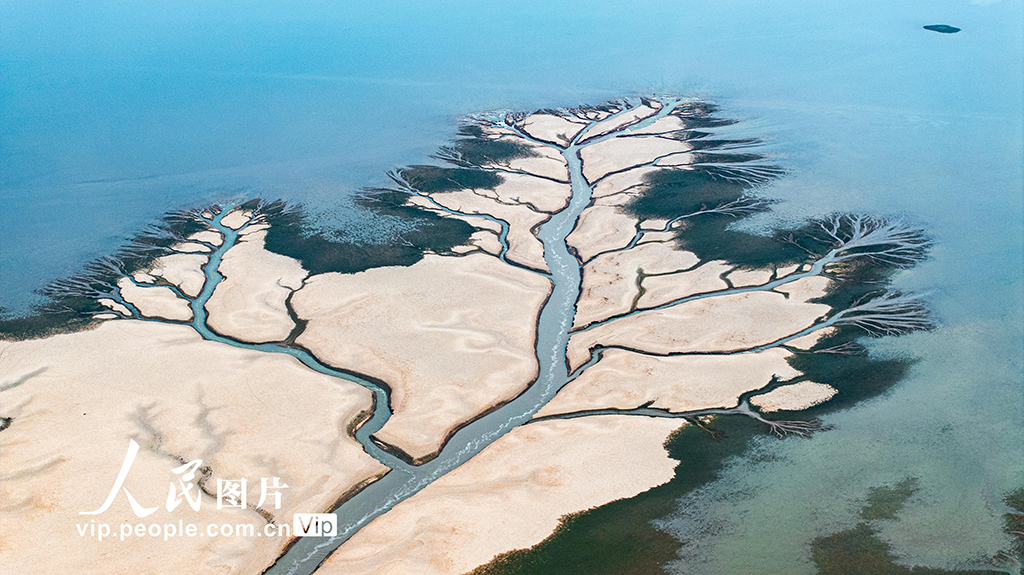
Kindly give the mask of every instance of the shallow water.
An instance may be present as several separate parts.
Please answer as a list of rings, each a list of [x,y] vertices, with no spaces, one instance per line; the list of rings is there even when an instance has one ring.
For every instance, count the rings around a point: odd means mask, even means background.
[[[829,418],[835,429],[807,441],[766,442],[756,456],[734,461],[725,478],[684,503],[700,513],[668,519],[669,527],[693,534],[710,517],[721,529],[697,539],[705,572],[809,573],[807,543],[815,535],[851,526],[868,486],[919,476],[922,489],[883,534],[906,560],[946,566],[991,554],[1003,543],[990,500],[1023,483],[1024,235],[1022,228],[1022,62],[1023,2],[831,2],[797,1],[771,4],[742,0],[646,3],[642,9],[602,2],[517,3],[515,10],[481,3],[375,3],[363,9],[312,2],[133,6],[101,1],[78,6],[18,0],[0,6],[0,306],[23,311],[35,287],[76,270],[82,261],[108,252],[141,226],[170,208],[255,194],[307,202],[328,226],[351,224],[358,216],[347,200],[358,186],[383,184],[385,171],[397,165],[421,162],[452,134],[457,115],[486,109],[558,106],[650,91],[711,98],[723,105],[723,115],[742,118],[742,134],[769,138],[768,151],[792,173],[769,191],[783,200],[776,213],[786,220],[836,210],[910,214],[932,231],[938,243],[931,260],[897,279],[905,287],[929,289],[942,329],[876,345],[878,353],[906,352],[922,358],[906,381],[886,396]],[[944,22],[964,29],[953,36],[923,31],[920,26]],[[679,564],[679,571],[697,572],[694,562]]]

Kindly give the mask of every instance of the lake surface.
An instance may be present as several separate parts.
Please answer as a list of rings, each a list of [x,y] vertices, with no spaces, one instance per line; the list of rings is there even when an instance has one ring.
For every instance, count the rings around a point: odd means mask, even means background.
[[[970,565],[1005,545],[994,500],[1024,482],[1024,179],[1022,175],[1024,2],[980,2],[754,2],[750,0],[650,2],[639,8],[604,2],[521,2],[503,7],[478,2],[414,3],[377,2],[361,8],[317,2],[178,3],[152,6],[99,1],[81,4],[15,0],[0,6],[0,306],[24,313],[36,288],[117,247],[125,238],[168,209],[254,195],[305,202],[324,226],[364,241],[387,241],[387,226],[364,230],[349,198],[358,187],[384,184],[387,169],[423,161],[452,135],[459,115],[495,108],[526,109],[597,102],[622,95],[660,93],[708,98],[723,106],[722,116],[742,119],[737,131],[767,139],[767,152],[791,173],[769,192],[782,201],[772,218],[790,221],[835,210],[907,214],[929,229],[937,241],[931,260],[897,278],[903,288],[930,290],[940,329],[872,345],[876,354],[904,353],[920,358],[910,377],[888,394],[828,418],[834,429],[805,441],[764,441],[752,455],[732,461],[722,479],[687,498],[663,526],[692,540],[674,571],[690,573],[812,573],[807,544],[815,536],[853,526],[868,487],[917,476],[921,489],[882,534],[903,561],[937,566]],[[963,28],[958,34],[937,34],[921,28],[939,22]]]

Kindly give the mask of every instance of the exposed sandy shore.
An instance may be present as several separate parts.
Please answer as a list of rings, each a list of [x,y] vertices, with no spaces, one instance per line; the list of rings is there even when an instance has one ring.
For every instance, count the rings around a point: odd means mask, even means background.
[[[610,139],[582,148],[580,154],[583,161],[583,175],[591,184],[610,173],[651,163],[661,157],[673,154],[688,155],[690,148],[685,142],[653,136]],[[681,163],[688,163],[687,159]]]
[[[216,494],[217,479],[248,479],[248,504],[259,502],[261,477],[280,477],[290,487],[282,492],[280,511],[265,503],[268,512],[289,522],[293,512],[322,512],[351,487],[386,470],[344,432],[350,420],[373,403],[368,389],[311,371],[289,356],[246,351],[201,339],[190,327],[121,319],[103,324],[94,330],[20,342],[0,342],[0,391],[0,416],[14,418],[0,436],[0,523],[6,526],[0,546],[0,562],[9,573],[139,574],[248,574],[260,572],[282,551],[287,539],[262,537],[129,538],[122,542],[80,536],[75,524],[110,523],[117,532],[121,523],[196,523],[202,531],[209,523],[251,524],[260,530],[266,522],[255,510],[217,509],[216,500],[204,495],[197,512],[184,502],[172,512],[165,510],[169,483],[181,477],[170,472],[184,460],[200,459],[213,470],[207,486]],[[131,439],[142,446],[124,485],[143,507],[160,507],[144,520],[134,516],[122,492],[107,511],[95,517],[78,514],[98,509],[110,491]]]
[[[511,169],[556,179],[563,182],[569,183],[569,177],[567,164],[561,154],[550,147],[532,144],[519,136],[520,141],[530,145],[535,156],[531,157],[514,159],[507,164]]]
[[[247,223],[252,218],[252,213],[248,210],[234,209],[221,219],[221,223],[225,226],[235,230],[239,229]]]
[[[727,408],[736,406],[742,393],[763,387],[769,383],[773,375],[785,380],[800,375],[785,360],[791,354],[783,349],[772,349],[757,353],[728,356],[687,356],[660,358],[614,349],[605,352],[601,360],[564,388],[537,415],[542,416],[596,409],[634,409],[649,403],[651,407],[677,412],[719,407]]]
[[[205,274],[202,268],[209,260],[208,256],[200,254],[172,254],[155,259],[149,272],[150,276],[162,277],[170,283],[175,285],[190,297],[196,297],[201,292],[206,280]]]
[[[652,243],[639,245],[629,250],[603,254],[584,267],[581,290],[574,326],[579,327],[610,316],[630,311],[633,301],[638,294],[638,282],[640,270],[647,274],[668,272],[693,266],[698,260],[692,253],[676,250],[665,244]],[[685,289],[687,284],[677,281],[671,283],[674,289]],[[649,281],[657,278],[645,278],[644,283]],[[719,282],[722,288],[726,286]]]
[[[120,303],[108,298],[100,298],[98,303],[115,311],[121,315],[127,317],[131,316],[131,313],[129,309]],[[99,318],[102,319],[110,319],[108,318]],[[113,317],[117,317],[116,313]]]
[[[625,247],[636,234],[636,219],[623,213],[618,207],[601,205],[595,205],[584,210],[575,229],[567,238],[567,243],[576,250],[581,260],[585,262],[595,255],[605,251]]]
[[[459,191],[431,195],[433,199],[446,208],[472,214],[488,214],[509,224],[509,232],[506,238],[509,246],[509,251],[506,257],[511,261],[539,270],[548,271],[547,265],[543,258],[544,250],[543,244],[534,234],[532,230],[548,219],[551,215],[535,211],[524,205],[509,205],[470,191]],[[472,225],[483,226],[486,221],[479,218],[466,218]],[[413,198],[413,203],[430,208],[430,204],[426,200]]]
[[[319,572],[328,575],[461,575],[491,560],[497,554],[537,545],[557,528],[561,517],[646,491],[671,479],[677,462],[669,458],[663,446],[669,435],[681,425],[678,420],[623,416],[601,416],[570,420],[538,422],[517,428],[485,449],[482,453],[369,524],[331,555]]]
[[[258,343],[284,340],[295,326],[287,311],[286,300],[293,290],[300,288],[308,273],[297,260],[267,251],[264,247],[265,229],[246,234],[238,239],[238,243],[227,250],[218,269],[225,279],[217,286],[205,306],[208,313],[208,325],[217,332],[244,341]]]
[[[191,321],[193,314],[188,302],[174,293],[172,289],[166,286],[141,287],[136,285],[128,278],[122,278],[116,283],[124,300],[133,305],[146,317],[161,318],[176,321]]]
[[[621,129],[624,127],[649,117],[657,113],[658,109],[650,106],[643,105],[629,111],[622,113],[618,117],[600,125],[588,132],[584,141],[591,140]]]
[[[394,414],[376,437],[401,448],[415,458],[434,454],[449,431],[499,402],[514,397],[536,377],[537,364],[533,347],[537,317],[552,284],[535,273],[509,266],[486,254],[472,254],[462,257],[427,256],[413,266],[376,268],[354,274],[327,274],[312,276],[292,300],[299,317],[310,321],[297,342],[331,365],[354,369],[385,381],[394,390],[391,398]]]
[[[765,394],[755,396],[750,399],[750,403],[765,412],[784,411],[797,411],[809,408],[829,400],[839,392],[827,384],[805,381],[794,384],[779,387]]]
[[[503,203],[528,203],[540,211],[551,213],[559,211],[566,206],[571,196],[571,188],[569,184],[555,182],[542,178],[519,174],[502,174],[503,182],[491,190],[481,191],[492,194]]]
[[[584,128],[585,124],[578,120],[574,121],[561,116],[544,113],[535,113],[526,118],[522,123],[522,127],[525,132],[536,139],[567,146],[576,135]]]
[[[223,236],[219,231],[211,230],[205,230],[196,233],[189,237],[189,239],[202,242],[205,242],[215,246],[220,246],[223,241]]]
[[[589,349],[597,343],[623,346],[658,353],[697,351],[726,351],[764,344],[797,332],[809,326],[831,309],[827,305],[808,303],[809,299],[823,295],[828,282],[824,277],[815,277],[799,280],[783,287],[792,295],[787,299],[778,293],[764,292],[748,292],[696,300],[661,310],[643,312],[617,320],[571,336],[568,348],[568,357],[574,369],[589,359]]]

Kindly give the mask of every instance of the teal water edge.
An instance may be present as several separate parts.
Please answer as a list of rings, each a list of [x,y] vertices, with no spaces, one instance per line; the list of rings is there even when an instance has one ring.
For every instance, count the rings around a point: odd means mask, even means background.
[[[770,189],[783,202],[746,226],[762,230],[837,211],[913,214],[937,241],[929,261],[895,278],[900,288],[929,290],[939,329],[871,345],[877,357],[917,357],[903,381],[883,396],[824,418],[833,428],[804,441],[755,440],[748,454],[726,460],[718,479],[669,506],[659,528],[686,545],[669,572],[810,574],[819,570],[810,553],[813,540],[857,528],[869,489],[915,477],[917,490],[894,519],[879,521],[874,529],[900,564],[973,569],[1010,544],[1003,531],[1002,498],[1024,484],[1024,351],[1024,207],[1022,170],[1024,7],[1021,1],[791,2],[772,4],[741,0],[648,3],[641,11],[606,2],[522,2],[513,7],[479,3],[386,3],[342,7],[310,2],[226,4],[124,5],[102,1],[79,5],[18,0],[0,4],[0,305],[13,315],[27,313],[35,289],[77,272],[84,262],[113,251],[145,224],[177,208],[258,196],[304,203],[315,229],[369,243],[387,244],[401,223],[388,219],[367,221],[353,194],[363,186],[382,186],[392,166],[418,164],[453,135],[453,117],[477,110],[558,107],[635,93],[669,93],[713,99],[728,117],[744,118],[743,132],[768,138],[764,151],[789,172]],[[963,29],[957,34],[938,34],[921,28],[940,21]]]

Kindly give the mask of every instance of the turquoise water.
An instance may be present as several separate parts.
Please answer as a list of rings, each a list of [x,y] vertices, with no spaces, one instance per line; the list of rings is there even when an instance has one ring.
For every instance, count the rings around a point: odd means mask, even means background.
[[[751,0],[649,2],[639,8],[603,2],[433,3],[376,2],[361,8],[322,2],[264,2],[133,4],[118,2],[61,3],[17,0],[0,5],[0,306],[23,311],[39,285],[74,271],[83,260],[109,252],[140,226],[173,207],[256,194],[307,202],[326,225],[363,239],[387,238],[386,226],[361,235],[348,197],[359,186],[382,184],[388,168],[422,161],[452,134],[457,116],[477,110],[568,105],[635,93],[667,93],[715,99],[745,134],[768,138],[768,152],[792,173],[770,191],[783,200],[774,217],[790,220],[834,210],[908,213],[932,231],[938,243],[931,260],[898,278],[901,286],[928,290],[943,328],[875,346],[878,353],[910,353],[921,358],[910,378],[886,396],[830,418],[835,429],[807,441],[765,442],[758,456],[736,460],[723,479],[681,504],[681,514],[665,520],[666,529],[701,534],[677,568],[684,573],[808,573],[807,542],[816,535],[852,526],[866,488],[915,475],[922,489],[882,532],[905,560],[944,565],[975,561],[1003,545],[992,500],[1024,482],[1024,350],[1024,178],[1022,174],[1024,10],[1023,2],[755,2]],[[920,28],[937,22],[961,27],[959,34],[937,34]]]

